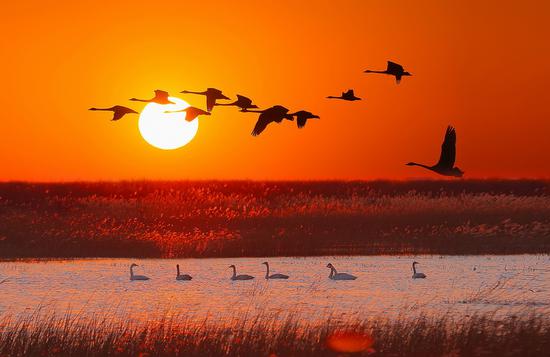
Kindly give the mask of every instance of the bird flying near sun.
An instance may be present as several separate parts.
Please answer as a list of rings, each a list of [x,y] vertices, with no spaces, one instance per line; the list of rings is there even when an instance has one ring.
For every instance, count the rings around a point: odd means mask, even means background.
[[[168,150],[176,149],[184,146],[190,142],[195,136],[198,130],[199,120],[186,120],[188,113],[185,109],[190,108],[189,104],[183,100],[175,97],[166,97],[172,104],[159,104],[155,102],[148,103],[141,112],[138,123],[139,130],[144,140],[153,146],[161,149]]]

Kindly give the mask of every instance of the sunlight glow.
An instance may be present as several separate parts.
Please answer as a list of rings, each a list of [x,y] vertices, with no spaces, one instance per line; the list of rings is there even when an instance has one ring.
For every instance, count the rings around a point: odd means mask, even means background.
[[[138,125],[141,134],[145,141],[155,147],[165,150],[173,150],[184,146],[190,142],[195,136],[198,129],[198,118],[190,122],[185,120],[186,112],[170,113],[166,113],[166,111],[174,111],[184,109],[190,106],[188,103],[181,99],[173,97],[169,97],[170,101],[174,102],[175,104],[162,105],[154,103],[149,103],[145,106],[140,115]]]

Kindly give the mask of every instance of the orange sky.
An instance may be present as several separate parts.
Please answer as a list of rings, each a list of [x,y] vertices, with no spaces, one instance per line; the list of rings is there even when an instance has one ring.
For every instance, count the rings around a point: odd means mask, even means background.
[[[550,1],[320,1],[316,2],[296,1],[95,1],[5,1],[0,15],[2,84],[0,97],[2,112],[0,149],[2,166],[0,180],[66,181],[73,180],[162,179],[356,179],[434,177],[428,171],[403,165],[410,160],[431,164],[437,161],[445,126],[452,123],[458,129],[457,165],[466,172],[466,177],[550,177]],[[196,139],[182,149],[167,152],[150,146],[139,135],[136,116],[129,116],[113,124],[108,113],[86,111],[89,107],[119,104],[141,109],[143,105],[126,100],[131,97],[151,97],[154,89],[164,89],[198,107],[204,107],[204,97],[176,94],[183,89],[203,90],[207,87],[217,87],[233,97],[237,92],[249,96],[262,108],[281,103],[292,111],[305,109],[320,115],[322,120],[311,122],[301,131],[291,122],[270,126],[259,138],[249,135],[257,117],[231,108],[216,108],[211,117],[202,118]],[[388,58],[403,64],[413,75],[397,86],[391,77],[362,74],[366,68],[383,69]],[[353,87],[363,102],[329,101],[325,97]]]

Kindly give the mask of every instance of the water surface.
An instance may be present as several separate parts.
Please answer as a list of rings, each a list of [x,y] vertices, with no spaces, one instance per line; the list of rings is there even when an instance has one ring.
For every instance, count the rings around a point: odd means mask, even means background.
[[[550,257],[541,255],[522,255],[518,256],[433,256],[399,257],[389,256],[345,257],[194,259],[98,259],[51,261],[24,261],[0,262],[0,280],[9,279],[0,286],[0,316],[22,317],[35,313],[39,307],[43,312],[61,315],[69,313],[85,318],[109,316],[111,320],[124,319],[143,321],[171,314],[198,321],[208,318],[221,323],[229,323],[236,317],[251,317],[268,313],[283,318],[290,314],[300,320],[313,323],[331,318],[344,321],[354,317],[365,318],[385,316],[389,318],[423,315],[434,316],[445,314],[459,315],[489,312],[507,316],[550,312]],[[351,273],[359,278],[354,281],[332,281],[328,279],[329,270],[325,265],[331,261],[339,271]],[[290,275],[290,280],[266,281],[264,266],[260,264],[267,259],[270,263],[272,272],[280,272]],[[239,273],[253,274],[257,279],[249,281],[231,281],[229,264],[236,264]],[[150,281],[129,281],[129,265],[134,262],[140,265],[134,273],[150,276]],[[427,279],[412,280],[411,264],[413,260],[420,262],[419,269],[427,275]],[[175,266],[178,262],[183,272],[195,277],[189,282],[175,280]]]

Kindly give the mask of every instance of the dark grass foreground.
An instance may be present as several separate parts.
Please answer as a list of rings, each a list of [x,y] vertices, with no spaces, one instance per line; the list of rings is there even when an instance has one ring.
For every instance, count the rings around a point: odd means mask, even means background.
[[[246,325],[228,328],[210,326],[207,322],[197,325],[175,324],[173,320],[160,321],[139,327],[121,324],[112,324],[97,320],[85,322],[70,318],[60,319],[55,318],[14,322],[3,320],[0,332],[0,356],[198,356],[342,356],[354,351],[359,355],[388,356],[547,356],[550,346],[550,321],[541,317],[500,321],[478,316],[466,318],[458,322],[443,318],[433,319],[421,318],[406,322],[381,320],[351,321],[345,326],[336,327],[329,321],[321,327],[308,327],[291,320],[282,323],[273,319],[258,319]]]
[[[365,182],[138,182],[48,184],[0,183],[0,258],[33,257],[205,257],[375,254],[497,254],[550,253],[550,185],[549,181],[507,180],[451,180],[453,181]]]

